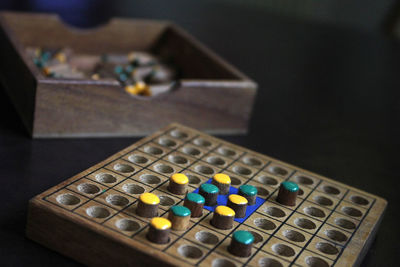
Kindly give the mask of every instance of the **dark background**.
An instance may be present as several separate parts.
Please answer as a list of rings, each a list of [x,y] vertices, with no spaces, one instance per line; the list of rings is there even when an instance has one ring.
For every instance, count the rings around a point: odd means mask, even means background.
[[[257,1],[246,4],[239,0],[227,1],[117,1],[111,6],[107,6],[105,1],[78,1],[80,6],[59,7],[49,3],[54,1],[3,1],[0,7],[19,10],[59,11],[68,23],[81,27],[88,27],[102,23],[112,16],[137,17],[168,19],[176,22],[245,73],[258,82],[259,88],[248,135],[223,137],[227,140],[337,180],[388,199],[389,205],[376,239],[363,263],[364,266],[398,266],[400,247],[399,206],[399,177],[400,61],[400,44],[384,33],[384,23],[392,1],[365,1],[365,5],[356,10],[358,1],[351,1],[353,8],[342,13],[333,7],[331,14],[328,8],[323,9],[327,15],[311,12],[317,8],[291,11],[290,6],[274,7],[263,6]],[[30,139],[3,89],[0,87],[0,250],[1,266],[42,265],[72,266],[78,264],[25,238],[24,233],[28,200],[35,195],[84,170],[136,141],[132,138],[88,139]],[[334,13],[342,15],[335,20]],[[311,5],[314,1],[302,1]]]

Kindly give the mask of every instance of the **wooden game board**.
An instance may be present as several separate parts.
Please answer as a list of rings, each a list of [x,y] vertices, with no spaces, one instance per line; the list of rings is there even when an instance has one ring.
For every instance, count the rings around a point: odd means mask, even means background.
[[[30,201],[27,228],[28,237],[48,247],[85,264],[102,266],[159,264],[180,266],[191,265],[220,267],[225,266],[265,266],[269,263],[281,263],[275,266],[303,265],[320,266],[334,265],[339,266],[359,265],[376,232],[387,203],[384,199],[238,146],[232,144],[178,124],[173,124],[145,138],[98,164],[35,197]],[[192,219],[188,230],[183,232],[171,231],[171,241],[165,245],[152,244],[145,238],[149,220],[135,215],[135,208],[139,194],[151,191],[160,197],[160,216],[165,216],[171,205],[182,204],[183,197],[171,194],[166,188],[169,176],[176,172],[182,172],[189,176],[190,187],[193,191],[219,171],[230,175],[234,188],[247,183],[257,187],[259,196],[266,201],[242,223],[235,222],[232,230],[219,230],[210,225],[211,212],[206,210],[201,218]],[[256,238],[250,258],[240,258],[229,254],[227,248],[233,232],[240,229],[250,230]],[[285,180],[297,181],[301,189],[295,207],[284,207],[275,201],[279,183]]]

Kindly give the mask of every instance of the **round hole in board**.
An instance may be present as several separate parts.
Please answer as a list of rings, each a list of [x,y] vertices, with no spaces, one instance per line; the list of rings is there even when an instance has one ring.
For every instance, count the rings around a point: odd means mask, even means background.
[[[107,173],[100,173],[95,176],[95,177],[98,182],[103,183],[114,183],[118,180],[112,175]]]
[[[277,166],[273,166],[269,168],[269,171],[274,174],[284,176],[288,174],[288,171],[285,169]]]
[[[359,210],[355,208],[351,207],[348,207],[346,206],[341,208],[342,212],[350,216],[355,217],[360,217],[362,216],[362,212]]]
[[[304,194],[304,192],[302,188],[299,188],[298,192],[298,196],[303,196]]]
[[[86,209],[86,214],[91,217],[96,218],[105,218],[109,216],[110,214],[110,212],[106,209],[102,207],[98,206],[92,206]]]
[[[283,233],[284,236],[288,239],[294,242],[304,242],[305,240],[305,236],[301,233],[297,231],[293,230],[284,230]]]
[[[176,146],[176,142],[170,139],[166,138],[159,138],[158,143],[163,146],[168,147],[172,147]]]
[[[171,206],[175,204],[175,202],[171,197],[165,196],[159,196],[160,201],[160,205],[163,206]]]
[[[139,164],[144,164],[148,162],[149,160],[147,158],[140,155],[130,155],[128,158],[128,160],[134,163]]]
[[[257,176],[257,180],[262,183],[266,185],[274,186],[278,184],[278,183],[277,179],[274,178],[269,176],[263,175],[258,177]]]
[[[324,260],[318,257],[311,256],[307,256],[305,260],[306,264],[311,267],[329,267],[329,264]]]
[[[182,131],[175,129],[177,130],[172,130],[170,133],[171,136],[175,138],[182,139],[184,139],[188,137],[188,134]]]
[[[265,230],[272,230],[276,228],[276,225],[271,221],[264,218],[258,218],[254,219],[254,224],[258,227]]]
[[[322,189],[325,193],[333,195],[338,195],[340,194],[340,190],[335,187],[327,185],[326,185],[322,187]]]
[[[309,215],[315,217],[322,218],[326,216],[324,211],[318,208],[314,207],[307,207],[303,209],[304,212]]]
[[[368,205],[369,203],[370,202],[366,199],[360,196],[352,195],[350,198],[351,201],[356,204],[361,205]]]
[[[242,160],[242,162],[250,166],[261,166],[262,164],[262,163],[259,159],[252,157],[244,157]]]
[[[198,248],[194,246],[188,245],[181,245],[178,249],[178,253],[183,256],[187,258],[197,259],[203,256],[203,252]]]
[[[248,231],[253,235],[254,239],[254,244],[256,244],[262,242],[263,242],[263,238],[259,233],[252,231]]]
[[[295,224],[301,228],[307,229],[312,230],[310,229],[315,229],[316,227],[315,223],[308,219],[304,218],[296,218],[294,221]]]
[[[291,247],[284,244],[275,244],[271,247],[274,252],[281,256],[287,257],[291,257],[295,255],[295,251]]]
[[[249,169],[245,167],[241,166],[234,166],[233,169],[234,172],[240,175],[244,175],[247,176],[252,174],[252,171]]]
[[[132,166],[125,164],[124,164],[119,163],[115,164],[113,168],[115,168],[113,169],[119,172],[126,173],[133,172],[135,170]]]
[[[323,196],[317,195],[318,196],[314,196],[313,199],[315,202],[323,206],[331,206],[333,205],[333,201],[332,200],[328,198]]]
[[[226,259],[220,258],[216,259],[214,259],[211,266],[214,267],[235,267],[236,265],[232,262]]]
[[[265,207],[264,210],[264,212],[273,217],[276,217],[280,218],[286,216],[286,214],[282,209],[275,207]]]
[[[231,178],[231,185],[236,186],[241,184],[242,183],[241,180],[235,177],[231,177],[233,176],[229,177]]]
[[[184,164],[188,163],[188,161],[185,157],[177,155],[169,155],[168,157],[169,161],[170,161],[176,164]]]
[[[260,196],[264,197],[269,195],[269,191],[266,189],[262,187],[256,187],[257,191],[257,194]]]
[[[265,258],[261,258],[258,262],[258,266],[261,267],[283,267],[283,265],[277,260],[272,258],[264,257]]]
[[[336,218],[334,221],[336,225],[337,225],[343,228],[348,229],[355,229],[356,227],[355,223],[352,222],[352,221],[342,218]]]
[[[222,147],[220,148],[218,148],[217,152],[222,155],[225,156],[231,157],[236,155],[236,152],[233,150],[228,148]]]
[[[310,177],[303,176],[299,175],[301,176],[296,176],[295,179],[296,182],[300,184],[307,185],[312,185],[314,183],[313,179],[309,178]]]
[[[57,196],[56,199],[58,203],[65,205],[76,205],[80,203],[80,199],[74,195],[67,193],[66,194],[62,194]]]
[[[205,160],[209,163],[214,165],[218,165],[220,166],[225,164],[226,163],[222,158],[214,156],[210,156],[212,157],[209,157]]]
[[[339,250],[336,247],[329,243],[325,242],[318,242],[316,245],[316,249],[317,249],[323,253],[327,254],[332,255],[338,254]]]
[[[145,152],[153,155],[160,155],[164,153],[165,152],[161,149],[157,147],[151,146],[146,146],[144,149]]]
[[[201,181],[201,179],[194,175],[189,174],[187,175],[189,182],[189,184],[199,184]]]
[[[211,146],[211,142],[209,142],[209,141],[202,138],[198,138],[196,139],[192,142],[196,145],[203,147],[207,147]]]
[[[195,156],[197,156],[201,154],[201,151],[199,149],[192,147],[188,146],[184,146],[186,147],[183,147],[182,152],[188,155]]]
[[[93,184],[87,183],[83,183],[79,185],[77,187],[80,192],[87,194],[95,194],[99,192],[100,192],[100,188],[97,186]]]
[[[124,184],[122,188],[126,193],[133,194],[141,194],[145,192],[145,189],[141,186],[134,184]]]
[[[157,184],[161,182],[161,179],[158,177],[154,175],[148,174],[145,174],[141,175],[139,179],[140,179],[141,182],[148,184]]]
[[[219,238],[214,234],[210,232],[204,231],[200,231],[195,234],[195,238],[200,242],[204,243],[205,244],[213,245],[218,243],[219,242]]]
[[[196,171],[201,173],[204,174],[209,175],[214,173],[214,170],[211,168],[207,166],[203,165],[197,165],[195,168]]]
[[[126,198],[122,196],[118,195],[108,195],[106,198],[107,203],[112,204],[110,205],[120,206],[124,206],[128,204],[129,204],[129,200]]]
[[[156,166],[154,167],[156,171],[163,173],[173,173],[174,171],[175,170],[171,167],[167,165],[163,164],[156,164],[158,165],[154,165]]]
[[[345,242],[347,240],[347,236],[341,232],[333,229],[329,229],[324,232],[326,236],[335,241],[341,242]]]
[[[137,222],[133,220],[124,218],[125,219],[122,219],[118,220],[115,224],[117,228],[123,231],[136,231],[140,229],[140,224]]]

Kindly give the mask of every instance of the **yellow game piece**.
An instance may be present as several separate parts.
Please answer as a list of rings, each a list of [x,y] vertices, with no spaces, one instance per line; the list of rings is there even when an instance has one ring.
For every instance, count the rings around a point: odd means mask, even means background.
[[[48,67],[44,67],[43,69],[42,67],[42,72],[45,74],[43,75],[50,76],[51,72],[49,68]]]
[[[66,57],[64,53],[57,53],[55,56],[56,59],[61,63],[65,63],[66,61]]]
[[[220,215],[225,216],[229,216],[234,217],[235,215],[235,214],[234,210],[226,206],[218,206],[215,210],[215,212],[219,214]]]
[[[231,180],[229,176],[225,174],[221,173],[218,173],[214,175],[213,179],[217,182],[223,184],[231,184]]]
[[[171,224],[170,220],[167,219],[162,217],[155,217],[151,219],[150,224],[155,228],[161,230],[165,230],[171,228],[172,224]]]
[[[150,96],[151,94],[150,88],[146,83],[142,82],[138,82],[134,85],[129,85],[125,86],[125,91],[130,94],[133,95],[137,95]]]
[[[228,199],[233,203],[239,205],[243,205],[248,203],[248,200],[242,196],[235,194],[231,194],[233,195],[229,195]]]
[[[177,184],[184,185],[184,184],[188,184],[189,180],[187,176],[184,174],[180,173],[176,173],[171,176],[171,180]]]
[[[155,205],[159,204],[160,200],[158,196],[152,193],[144,193],[140,195],[140,201],[141,201],[146,204],[151,205]]]

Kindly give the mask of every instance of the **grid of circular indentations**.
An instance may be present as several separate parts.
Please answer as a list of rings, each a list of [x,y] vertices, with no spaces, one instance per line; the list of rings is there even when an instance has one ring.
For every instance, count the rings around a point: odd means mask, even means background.
[[[288,174],[288,171],[285,169],[281,167],[277,166],[271,166],[268,168],[269,172],[270,172],[274,174],[284,176]]]
[[[161,181],[162,180],[158,177],[154,175],[150,174],[144,174],[140,176],[139,180],[144,183],[149,184],[159,184]]]
[[[79,191],[86,194],[95,194],[100,192],[100,188],[97,186],[93,184],[87,183],[82,183],[77,186],[78,191]]]
[[[305,213],[311,216],[321,218],[325,217],[326,215],[324,211],[318,208],[310,206],[311,207],[305,207],[303,210]]]
[[[127,164],[119,163],[118,163],[113,166],[113,169],[119,172],[126,173],[134,172],[135,169],[131,166]]]
[[[290,246],[283,244],[275,244],[271,247],[274,252],[281,256],[287,257],[291,257],[295,255],[295,251]]]
[[[337,230],[333,229],[327,229],[329,230],[325,230],[324,233],[327,237],[335,241],[340,242],[345,242],[347,240],[347,236],[341,232]]]
[[[316,249],[317,249],[323,253],[331,255],[334,255],[338,253],[339,251],[336,247],[329,243],[325,242],[318,242],[316,245]]]
[[[305,229],[311,230],[316,228],[316,226],[314,222],[308,219],[304,218],[296,218],[294,221],[295,224],[299,227]]]
[[[209,147],[213,144],[211,142],[205,139],[201,138],[197,138],[192,142],[196,145],[203,147]]]
[[[191,146],[186,146],[182,148],[182,152],[188,155],[193,156],[199,156],[201,153],[202,152],[198,149]]]
[[[250,166],[258,167],[262,165],[262,161],[254,157],[247,156],[242,159],[242,162]]]
[[[145,157],[141,155],[137,155],[133,154],[135,155],[130,155],[128,158],[128,160],[134,163],[139,164],[146,164],[149,160]]]
[[[297,182],[299,184],[308,185],[312,185],[314,182],[315,181],[311,178],[306,176],[300,175],[294,177],[295,182]]]
[[[187,158],[184,157],[179,155],[169,155],[168,158],[169,161],[176,164],[187,164],[188,162]]]
[[[258,227],[265,230],[272,230],[276,228],[276,225],[271,221],[267,219],[263,218],[257,218],[252,222]]]
[[[259,267],[283,267],[283,265],[277,260],[272,258],[264,257],[259,259],[258,264]]]
[[[369,204],[369,201],[363,197],[355,195],[351,195],[353,196],[350,196],[350,200],[354,203],[360,205],[364,205],[364,206]]]
[[[236,267],[236,264],[235,264],[229,260],[222,258],[218,258],[213,260],[211,266],[214,267]]]
[[[269,195],[269,191],[266,189],[262,187],[257,187],[256,185],[257,193],[260,197],[264,197]]]
[[[157,155],[157,156],[162,154],[165,152],[162,149],[154,146],[145,146],[144,149],[145,152],[153,155]]]
[[[124,184],[122,187],[122,188],[126,193],[133,194],[141,194],[145,192],[145,189],[141,186],[136,184],[132,184],[131,183],[127,184]]]
[[[154,166],[154,169],[158,172],[162,173],[166,173],[169,174],[174,172],[174,169],[171,167],[167,165],[163,164],[158,164]]]
[[[229,148],[223,147],[221,147],[217,149],[217,153],[218,153],[224,156],[231,157],[235,156],[236,154],[237,153],[233,150]]]
[[[98,182],[103,183],[115,183],[117,181],[116,177],[110,174],[106,173],[100,173],[96,175],[95,174],[95,178]]]
[[[307,256],[305,260],[306,264],[311,267],[329,267],[329,264],[324,260],[318,257],[311,256]]]
[[[262,175],[256,178],[257,180],[258,181],[263,184],[267,185],[274,186],[278,184],[278,180],[273,177],[265,175]]]
[[[273,217],[277,217],[280,218],[286,216],[286,213],[281,209],[277,207],[269,206],[264,208],[264,212]]]
[[[361,217],[363,213],[358,209],[352,207],[348,207],[346,206],[341,208],[341,211],[346,214],[353,217]]]
[[[129,202],[130,201],[126,198],[120,195],[116,195],[113,194],[109,195],[106,198],[107,203],[108,203],[112,205],[119,206],[124,206],[128,204]]]
[[[197,240],[202,243],[212,245],[216,244],[219,242],[219,238],[214,234],[210,232],[206,231],[200,231],[195,234],[196,241]]]
[[[171,197],[164,195],[163,196],[159,196],[160,201],[160,205],[163,206],[171,206],[175,204],[175,202]]]
[[[340,190],[337,188],[333,186],[328,185],[324,185],[323,187],[322,185],[322,189],[325,193],[333,195],[338,195],[340,194]]]
[[[119,229],[123,231],[127,231],[131,232],[136,231],[140,229],[140,224],[137,222],[133,220],[125,218],[124,218],[117,221],[116,220],[115,226]]]
[[[304,235],[301,233],[297,231],[293,230],[284,230],[283,233],[284,236],[288,239],[294,242],[304,242],[306,240]]]
[[[173,130],[170,133],[171,136],[178,139],[184,139],[188,137],[188,134],[187,133],[177,129]]]
[[[343,228],[351,230],[356,228],[356,224],[351,221],[344,218],[336,218],[334,221],[335,224]]]
[[[193,259],[197,259],[203,256],[203,252],[198,248],[194,246],[188,245],[182,245],[178,247],[178,253],[184,257]]]
[[[317,203],[323,206],[332,206],[334,204],[332,200],[326,197],[319,195],[317,195],[313,197],[313,200]]]
[[[109,216],[110,214],[110,212],[105,208],[98,206],[92,206],[86,209],[86,214],[91,217],[96,218],[105,218]]]
[[[159,137],[158,144],[159,144],[166,147],[174,147],[178,144],[176,142],[170,139],[165,137],[161,137],[160,139]]]
[[[226,164],[225,160],[219,157],[215,156],[209,156],[211,157],[207,157],[206,161],[211,164],[219,166],[222,166]]]
[[[214,174],[214,170],[210,167],[203,165],[199,165],[195,166],[195,168],[196,171],[206,175],[209,175]]]
[[[56,201],[61,204],[64,205],[76,205],[80,203],[80,199],[77,196],[67,193],[63,194],[61,194],[56,197]]]
[[[243,175],[247,176],[252,174],[252,171],[249,169],[245,167],[241,166],[234,166],[232,170],[236,173],[240,175]]]

